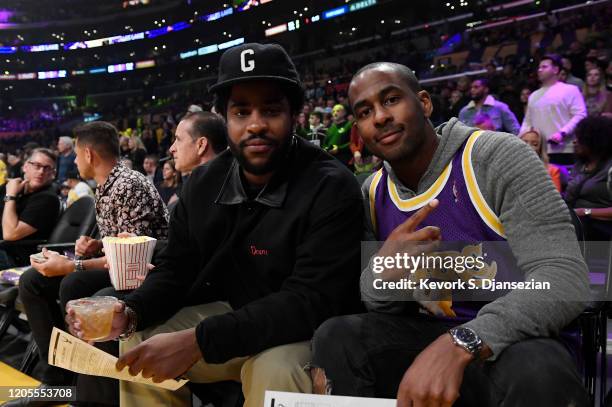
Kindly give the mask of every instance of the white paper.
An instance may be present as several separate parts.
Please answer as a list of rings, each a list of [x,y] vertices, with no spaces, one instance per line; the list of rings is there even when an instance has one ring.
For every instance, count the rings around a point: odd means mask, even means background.
[[[183,379],[179,380],[170,379],[159,383],[155,383],[150,379],[144,379],[140,373],[137,377],[129,374],[127,365],[122,371],[117,371],[115,367],[117,358],[55,327],[54,327],[51,335],[51,339],[49,347],[48,364],[78,373],[106,377],[151,385],[173,391],[183,386],[188,381]]]
[[[307,394],[282,392],[274,391],[266,391],[265,396],[264,407],[396,407],[396,400],[392,399],[372,398],[367,398],[340,396],[330,396]]]

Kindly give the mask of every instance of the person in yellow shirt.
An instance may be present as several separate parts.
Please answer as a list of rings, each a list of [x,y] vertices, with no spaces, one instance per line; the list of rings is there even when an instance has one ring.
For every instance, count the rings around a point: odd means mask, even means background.
[[[6,183],[7,173],[7,167],[5,162],[4,161],[4,155],[1,155],[0,158],[0,186],[4,185]]]

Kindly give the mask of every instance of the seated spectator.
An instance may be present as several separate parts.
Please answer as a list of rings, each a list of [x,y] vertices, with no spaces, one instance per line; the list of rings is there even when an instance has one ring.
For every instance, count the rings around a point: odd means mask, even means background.
[[[0,154],[0,186],[2,186],[6,184],[8,170],[7,172],[6,157],[4,154]]]
[[[470,126],[477,126],[474,120],[479,113],[483,113],[488,116],[490,123],[491,130],[502,131],[516,135],[519,133],[520,126],[515,116],[506,104],[497,100],[489,94],[489,84],[487,79],[481,78],[473,81],[471,85],[471,95],[472,99],[459,113],[459,120]]]
[[[314,144],[321,147],[321,144],[324,140],[326,136],[327,130],[324,126],[322,122],[323,115],[320,111],[315,111],[309,114],[309,129],[306,138]]]
[[[572,178],[567,187],[565,199],[568,205],[580,218],[582,222],[586,240],[609,240],[612,236],[612,198],[607,188],[607,178],[612,162],[612,143],[609,138],[612,133],[612,118],[602,116],[583,119],[576,128],[575,148],[577,161],[572,172]]]
[[[116,308],[110,340],[122,335],[121,354],[117,368],[129,367],[130,375],[141,373],[158,381],[186,374],[192,382],[237,381],[242,383],[246,407],[261,407],[267,389],[311,393],[311,380],[303,368],[310,359],[310,339],[316,326],[329,317],[349,310],[357,301],[354,268],[358,266],[362,219],[361,194],[354,178],[339,162],[304,140],[293,135],[295,119],[303,104],[303,90],[295,67],[286,52],[278,45],[244,44],[227,50],[221,57],[218,82],[209,89],[216,94],[216,110],[227,118],[230,149],[209,163],[194,170],[173,213],[168,244],[161,261],[140,286],[124,299],[125,304]],[[151,405],[191,406],[191,397],[186,387],[174,392],[133,382],[121,381],[121,407]],[[72,310],[68,310],[71,332],[79,335]],[[239,69],[245,59],[253,69]]]
[[[522,141],[503,133],[475,131],[454,119],[435,129],[428,120],[432,107],[428,93],[421,90],[417,78],[406,66],[389,63],[374,63],[359,70],[351,82],[349,96],[360,135],[373,153],[385,160],[383,168],[367,180],[363,187],[366,221],[365,236],[374,241],[386,241],[377,254],[386,262],[396,255],[397,243],[440,241],[507,244],[525,280],[552,281],[549,290],[514,290],[490,302],[460,301],[451,296],[447,301],[428,300],[427,294],[415,298],[413,290],[394,302],[388,295],[390,290],[376,290],[375,279],[385,278],[385,271],[375,277],[369,265],[362,272],[362,296],[371,313],[333,318],[320,325],[313,339],[312,375],[316,394],[397,398],[397,406],[491,406],[588,406],[588,396],[569,352],[558,338],[559,331],[582,312],[589,290],[587,271],[567,209],[538,159]],[[508,278],[509,263],[497,262],[496,279]],[[500,258],[491,245],[488,261]],[[401,277],[414,272],[403,267]],[[397,129],[396,133],[385,136],[386,129]]]
[[[130,144],[129,140],[130,138],[126,136],[120,136],[119,144],[120,148],[120,157],[123,159],[130,159],[131,153]]]
[[[342,162],[348,166],[352,156],[349,146],[350,146],[350,133],[353,123],[347,119],[347,115],[346,108],[342,105],[338,104],[334,106],[332,111],[333,123],[327,130],[327,135],[323,143],[323,148]]]
[[[449,105],[447,110],[448,112],[448,118],[458,117],[460,111],[465,105],[471,101],[467,98],[460,90],[456,89],[451,92],[449,100]]]
[[[25,239],[45,239],[49,237],[56,223],[60,213],[60,201],[51,185],[55,176],[56,157],[49,149],[37,148],[32,151],[25,161],[23,167],[24,179],[18,178],[11,178],[6,185],[2,215],[2,226],[0,238],[9,241],[17,241]],[[13,247],[4,251],[0,250],[0,270],[13,266],[16,261],[23,262],[33,252],[31,247]]]
[[[295,131],[297,135],[303,138],[306,138],[308,133],[308,128],[309,126],[307,122],[307,117],[305,113],[301,111],[298,115]]]
[[[129,157],[132,162],[132,169],[141,173],[145,175],[145,171],[143,166],[144,162],[147,152],[142,141],[140,137],[133,135],[131,138],[130,136],[128,144],[130,151]]]
[[[492,121],[489,115],[485,113],[479,113],[474,116],[474,117],[472,121],[473,122],[473,126],[482,130],[494,131],[495,130],[495,126]]]
[[[606,88],[602,72],[600,68],[592,68],[587,72],[586,83],[582,90],[584,95],[588,116],[595,116],[604,115],[612,117],[612,92],[609,92]]]
[[[150,182],[157,187],[162,180],[162,172],[158,165],[159,163],[159,156],[152,154],[145,156],[143,164],[143,168],[145,172],[145,175]]]
[[[562,63],[562,67],[567,71],[567,76],[564,82],[578,87],[580,89],[584,88],[585,83],[583,80],[573,75],[572,70],[572,63],[571,59],[564,55],[561,59]]]
[[[562,191],[562,183],[560,167],[549,162],[548,155],[545,148],[546,140],[543,135],[534,129],[532,129],[520,135],[520,138],[532,148],[545,165],[552,180],[554,185],[561,194]]]
[[[195,168],[210,161],[227,149],[227,131],[223,117],[217,114],[209,112],[197,112],[185,115],[176,128],[175,139],[169,150],[175,164],[175,169],[181,173],[184,182]]]
[[[174,196],[176,200],[175,194],[180,184],[181,180],[181,174],[175,168],[174,161],[172,160],[164,161],[162,173],[163,175],[163,180],[157,187],[161,197],[165,204],[169,204],[172,197]]]
[[[75,161],[75,155],[74,151],[73,140],[69,137],[60,137],[57,144],[57,148],[59,153],[57,161],[57,180],[58,184],[62,184],[66,179],[68,173],[72,173],[77,172]]]
[[[98,185],[96,192],[96,218],[100,236],[115,236],[123,232],[166,240],[167,232],[168,212],[156,189],[142,174],[126,168],[119,163],[120,153],[117,130],[110,123],[95,121],[74,129],[76,140],[76,161],[80,176],[84,179],[94,179]],[[20,294],[40,356],[42,386],[73,384],[70,372],[47,365],[50,334],[53,327],[64,328],[64,319],[60,308],[57,304],[58,298],[64,304],[69,300],[93,295],[98,291],[111,286],[108,270],[104,266],[107,260],[102,254],[102,241],[88,236],[81,236],[75,245],[76,259],[72,260],[53,251],[43,250],[43,255],[48,259],[43,263],[31,262],[32,267],[20,277]],[[28,400],[19,399],[24,403]]]
[[[523,87],[521,90],[519,100],[520,98],[520,105],[521,107],[519,112],[515,112],[517,117],[518,121],[522,123],[524,119],[527,109],[529,97],[531,94],[531,89],[528,87]]]
[[[66,207],[70,206],[75,202],[82,197],[87,196],[95,197],[93,190],[88,186],[88,184],[79,179],[79,176],[77,171],[66,173],[66,179],[62,185],[68,187],[69,189],[66,200]]]

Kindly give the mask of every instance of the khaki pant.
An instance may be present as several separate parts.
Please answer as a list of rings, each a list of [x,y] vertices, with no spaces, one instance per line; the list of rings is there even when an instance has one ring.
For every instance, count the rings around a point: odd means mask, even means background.
[[[201,359],[187,372],[186,377],[196,383],[208,383],[231,380],[241,382],[245,401],[244,407],[263,407],[265,391],[270,390],[306,393],[312,393],[312,385],[310,376],[303,368],[310,362],[310,342],[301,342],[271,348],[251,357],[236,358],[222,364],[208,364]],[[136,333],[129,341],[120,343],[120,353],[123,354],[145,340],[159,333],[174,332],[195,327],[201,321],[210,316],[222,314],[232,310],[228,303],[216,302],[181,309],[180,311],[162,325]],[[186,386],[174,392],[146,385],[121,380],[120,385],[120,407],[153,406],[191,406],[191,393]]]

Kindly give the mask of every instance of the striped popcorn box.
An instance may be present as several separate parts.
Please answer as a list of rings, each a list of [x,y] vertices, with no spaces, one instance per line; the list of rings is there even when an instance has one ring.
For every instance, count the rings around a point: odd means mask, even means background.
[[[135,237],[122,238],[114,237],[106,237],[102,239],[103,245],[109,268],[110,277],[113,287],[117,290],[122,290],[135,289],[143,283],[136,276],[146,276],[148,269],[147,265],[151,262],[156,243],[156,239],[145,236],[139,236]]]

